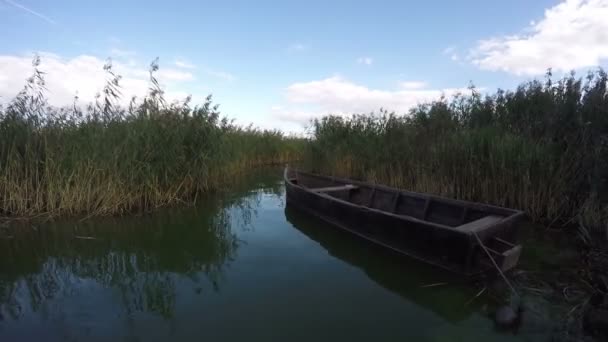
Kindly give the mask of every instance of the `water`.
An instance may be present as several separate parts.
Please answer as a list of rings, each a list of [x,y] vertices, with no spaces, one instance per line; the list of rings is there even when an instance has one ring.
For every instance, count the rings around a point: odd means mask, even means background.
[[[147,215],[45,224],[34,228],[18,227],[2,231],[0,241],[0,341],[238,341],[333,341],[338,340],[361,341],[511,341],[538,340],[544,332],[540,329],[516,333],[496,330],[490,316],[497,303],[483,295],[473,300],[479,288],[463,284],[427,267],[390,254],[285,207],[284,194],[279,170],[266,170],[249,178],[228,195],[206,197],[195,207],[163,210]]]

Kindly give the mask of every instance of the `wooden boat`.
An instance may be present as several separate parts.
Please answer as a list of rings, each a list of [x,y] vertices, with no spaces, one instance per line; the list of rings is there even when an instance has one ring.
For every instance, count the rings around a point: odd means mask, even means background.
[[[517,210],[405,191],[381,185],[308,173],[286,167],[284,173],[287,204],[319,218],[343,230],[399,253],[447,270],[467,276],[473,276],[488,271],[500,269],[503,273],[516,266],[521,252],[521,246],[513,243],[518,222],[523,218],[524,213]]]

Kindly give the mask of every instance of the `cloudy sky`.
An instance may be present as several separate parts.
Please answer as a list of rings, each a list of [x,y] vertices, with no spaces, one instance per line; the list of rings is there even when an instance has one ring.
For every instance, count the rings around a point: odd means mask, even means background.
[[[0,102],[6,102],[22,88],[23,82],[32,72],[31,59],[35,52],[42,57],[41,69],[46,72],[50,103],[58,105],[71,103],[75,94],[83,101],[91,101],[104,84],[103,63],[110,56],[117,72],[123,76],[122,84],[126,102],[133,95],[141,96],[147,90],[148,64],[158,56],[160,61],[159,77],[170,99],[181,99],[192,93],[195,103],[211,92],[224,113],[245,124],[251,122],[259,126],[298,132],[311,117],[331,113],[368,112],[382,107],[402,113],[417,103],[466,89],[470,82],[484,89],[511,88],[523,81],[542,76],[550,66],[557,76],[574,69],[581,74],[592,68],[608,65],[608,0],[414,1],[316,1],[231,1],[164,1],[0,0]]]

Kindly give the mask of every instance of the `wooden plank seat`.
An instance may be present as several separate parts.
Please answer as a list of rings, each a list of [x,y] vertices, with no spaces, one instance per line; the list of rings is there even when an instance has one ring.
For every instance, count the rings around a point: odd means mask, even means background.
[[[335,191],[352,190],[357,189],[360,187],[350,184],[346,184],[346,185],[327,187],[318,188],[314,188],[308,189],[314,192],[331,192]]]
[[[493,215],[489,215],[474,221],[456,227],[454,228],[460,231],[466,231],[477,232],[482,230],[487,227],[492,225],[503,219],[505,217]]]

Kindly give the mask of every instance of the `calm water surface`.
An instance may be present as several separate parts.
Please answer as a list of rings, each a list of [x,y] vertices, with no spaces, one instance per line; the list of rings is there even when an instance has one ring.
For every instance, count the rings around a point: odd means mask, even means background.
[[[535,341],[544,336],[542,327],[525,327],[517,333],[496,331],[489,314],[497,304],[483,296],[471,301],[480,289],[470,285],[457,285],[442,273],[389,254],[285,207],[280,170],[266,170],[249,178],[228,195],[205,198],[197,207],[164,210],[145,216],[47,224],[34,227],[5,228],[0,234],[0,341],[327,341]],[[448,282],[440,287],[424,285]]]

